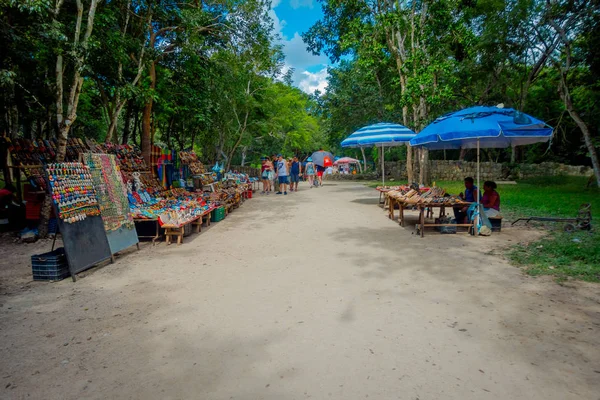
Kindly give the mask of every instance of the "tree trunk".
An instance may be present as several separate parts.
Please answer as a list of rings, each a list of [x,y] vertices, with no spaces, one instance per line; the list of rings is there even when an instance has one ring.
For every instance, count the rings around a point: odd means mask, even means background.
[[[568,112],[571,117],[575,122],[582,132],[584,139],[592,164],[593,169],[596,179],[596,184],[600,189],[600,164],[597,153],[592,140],[589,129],[587,125],[580,116],[578,112],[574,108],[571,100],[570,95],[567,89],[565,89],[565,93],[563,95],[563,99]]]
[[[564,103],[566,109],[571,117],[575,122],[582,132],[587,149],[591,160],[594,173],[596,180],[597,186],[600,187],[600,164],[596,150],[588,127],[574,107],[570,93],[567,80],[567,75],[570,65],[570,47],[567,47],[565,51],[567,55],[567,64],[566,68],[562,69],[559,86],[559,93]]]
[[[429,163],[429,150],[425,148],[420,148],[420,161],[419,180],[423,185],[427,186],[430,184]]]
[[[151,94],[148,98],[145,104],[143,112],[142,122],[141,143],[142,155],[147,164],[151,165],[151,155],[152,133],[151,121],[153,104],[153,98]],[[156,61],[151,62],[149,67],[150,87],[150,91],[153,92],[156,86]]]
[[[407,176],[408,184],[412,184],[415,180],[413,164],[413,154],[414,150],[411,146],[407,144],[406,147],[407,152],[406,163]]]
[[[5,184],[11,184],[12,182],[12,176],[10,170],[10,168],[8,168],[8,147],[4,145],[0,146],[0,161],[2,165],[4,181]]]
[[[133,143],[138,145],[141,146],[141,138],[139,142],[138,139],[138,132],[142,132],[141,131],[139,124],[139,108],[138,110],[136,106],[134,118],[134,124],[133,128],[134,128],[132,135]]]
[[[241,161],[241,166],[243,167],[245,166],[246,156],[247,148],[245,145],[242,149],[241,156],[242,156]]]
[[[367,166],[366,157],[364,149],[364,147],[360,147],[361,152],[362,154],[364,170],[365,174],[367,171]]]
[[[122,144],[127,144],[129,140],[130,129],[131,125],[131,118],[133,110],[133,103],[129,100],[127,107],[123,132],[122,140]]]
[[[464,148],[461,148],[460,151],[459,157],[459,161],[464,161],[467,153],[468,149]]]
[[[106,141],[111,142],[116,144],[119,142],[118,137],[118,123],[119,117],[123,107],[127,101],[125,100],[120,100],[120,96],[117,96],[115,105],[112,111],[112,114],[109,114],[110,122],[106,138]]]
[[[512,146],[511,149],[511,164],[515,164],[516,162],[516,157],[517,151],[516,146]]]

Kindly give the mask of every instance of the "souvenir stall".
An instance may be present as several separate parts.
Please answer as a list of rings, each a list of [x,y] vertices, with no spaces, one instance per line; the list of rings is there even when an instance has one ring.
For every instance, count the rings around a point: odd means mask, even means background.
[[[48,164],[45,168],[45,175],[62,237],[68,270],[74,281],[76,280],[76,274],[106,260],[112,260],[112,255],[101,215],[100,205],[94,189],[94,185],[91,170],[82,163],[73,162],[71,163],[58,163]],[[45,272],[53,275],[55,279],[63,279],[66,275],[65,266],[56,264],[45,268]],[[33,265],[34,278],[42,272]]]
[[[7,148],[12,162],[12,168],[16,182],[17,196],[20,200],[26,200],[26,219],[32,221],[38,221],[40,218],[41,210],[47,190],[47,185],[44,173],[44,165],[55,162],[58,143],[56,139],[49,140],[11,139],[3,137],[4,144]],[[65,161],[69,162],[74,161],[78,161],[80,154],[88,150],[88,148],[82,140],[75,138],[71,138],[67,142]],[[29,186],[25,186],[25,194],[21,193],[21,172],[23,172],[28,182]]]
[[[112,255],[134,245],[139,248],[139,244],[133,219],[130,211],[127,191],[124,184],[115,156],[111,154],[89,153],[84,153],[83,158],[84,162],[90,169],[96,195],[100,209],[102,218]]]
[[[209,170],[207,173],[205,166],[198,159],[197,155],[192,151],[183,151],[179,153],[179,159],[183,167],[181,168],[182,172],[182,179],[189,178],[192,180],[192,185],[185,185],[199,191],[203,191],[206,186],[207,190],[209,186],[215,182],[216,177]]]
[[[143,188],[138,188],[138,197],[130,196],[130,207],[135,220],[141,223],[146,222],[153,222],[156,226],[156,236],[152,237],[153,242],[159,238],[159,228],[165,229],[165,235],[169,245],[173,237],[176,237],[178,244],[182,244],[184,235],[186,235],[186,225],[190,229],[195,227],[197,232],[201,232],[201,227],[203,222],[210,226],[210,214],[216,206],[205,200],[202,194],[191,193],[183,189],[172,189],[161,193],[159,197],[151,197],[144,192]],[[140,190],[144,195],[139,196]],[[137,181],[134,185],[141,185]]]

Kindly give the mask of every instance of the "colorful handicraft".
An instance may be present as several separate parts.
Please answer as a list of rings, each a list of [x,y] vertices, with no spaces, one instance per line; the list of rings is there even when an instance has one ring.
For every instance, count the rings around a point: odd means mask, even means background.
[[[68,223],[73,223],[81,221],[90,216],[100,215],[100,211],[97,199],[93,185],[91,173],[88,167],[80,163],[58,163],[47,165],[46,171],[50,185],[51,193],[53,200],[57,206],[59,218]]]
[[[187,152],[183,151],[179,153],[179,157],[183,165],[188,165],[188,166],[192,174],[198,176],[206,173],[205,168],[203,164],[199,161],[197,155],[192,151]]]
[[[90,169],[101,211],[102,218],[107,232],[114,231],[122,227],[129,229],[134,229],[133,219],[130,213],[127,193],[114,155],[88,153],[84,155],[84,160]]]
[[[10,153],[13,164],[24,167],[23,171],[32,185],[45,190],[47,189],[46,184],[43,165],[53,163],[56,158],[58,143],[56,139],[48,140],[42,140],[18,139],[0,138],[0,147],[6,146]],[[67,141],[65,152],[65,161],[77,161],[80,153],[87,151],[87,148],[81,139],[71,138]]]

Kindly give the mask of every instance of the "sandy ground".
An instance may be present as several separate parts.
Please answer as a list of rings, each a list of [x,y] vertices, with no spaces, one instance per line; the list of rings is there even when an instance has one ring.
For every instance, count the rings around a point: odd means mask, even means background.
[[[422,239],[388,219],[378,206],[375,191],[353,183],[328,183],[326,187],[283,196],[255,197],[224,220],[179,246],[149,245],[119,257],[117,263],[92,270],[74,284],[70,279],[57,283],[29,282],[26,247],[2,243],[3,282],[0,312],[0,399],[412,399],[600,399],[600,287],[578,283],[561,286],[546,278],[530,278],[501,258],[494,249],[532,236],[532,232],[507,230],[488,239],[432,233]],[[8,255],[21,259],[17,273],[7,265]],[[29,246],[29,252],[48,245],[43,243]]]

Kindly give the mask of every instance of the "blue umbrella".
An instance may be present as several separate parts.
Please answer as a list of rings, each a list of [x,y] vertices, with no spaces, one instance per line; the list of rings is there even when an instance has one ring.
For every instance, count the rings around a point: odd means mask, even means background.
[[[378,123],[361,128],[353,133],[347,138],[341,142],[341,146],[345,148],[351,147],[382,146],[382,175],[383,183],[385,183],[384,164],[384,147],[400,146],[409,142],[416,134],[408,128],[402,125],[391,123]]]
[[[480,186],[480,148],[504,148],[549,141],[553,134],[553,129],[544,122],[533,117],[510,108],[476,106],[441,116],[426,127],[410,141],[410,146],[422,146],[431,150],[470,148],[477,148],[477,185]],[[477,196],[477,210],[479,210],[479,196]]]
[[[422,146],[432,150],[470,148],[503,148],[514,146],[526,145],[550,140],[554,129],[542,121],[513,109],[494,107],[477,106],[444,115],[438,118],[424,129],[410,141],[410,146]]]
[[[406,127],[398,124],[390,123],[379,123],[364,127],[354,132],[347,138],[341,142],[341,147],[360,147],[376,145],[384,145],[389,147],[403,145],[410,141],[415,135],[413,131]]]

